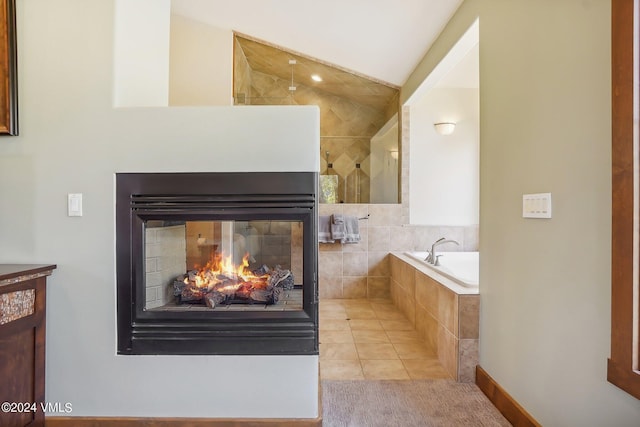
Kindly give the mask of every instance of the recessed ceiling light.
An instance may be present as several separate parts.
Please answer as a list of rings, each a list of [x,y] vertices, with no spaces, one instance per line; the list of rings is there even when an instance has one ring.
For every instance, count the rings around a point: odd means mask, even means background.
[[[312,80],[313,80],[317,82],[321,82],[323,80],[319,75],[315,74],[314,74],[311,76]]]

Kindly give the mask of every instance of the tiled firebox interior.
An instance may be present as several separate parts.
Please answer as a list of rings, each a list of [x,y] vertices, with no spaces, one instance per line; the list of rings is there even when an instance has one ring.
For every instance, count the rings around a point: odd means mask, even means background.
[[[368,379],[372,380],[395,379],[422,379],[451,378],[442,366],[435,351],[427,346],[404,315],[397,309],[389,299],[321,299],[319,308],[320,348],[320,370],[322,379]]]

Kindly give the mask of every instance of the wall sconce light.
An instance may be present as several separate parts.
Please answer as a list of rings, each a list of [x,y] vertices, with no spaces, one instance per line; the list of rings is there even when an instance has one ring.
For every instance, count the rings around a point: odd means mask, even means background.
[[[436,131],[441,135],[449,135],[453,133],[455,129],[456,123],[450,122],[442,122],[438,123],[435,123],[434,126]]]
[[[398,151],[396,150],[390,150],[390,154],[391,158],[393,158],[395,160],[399,159],[398,158]]]

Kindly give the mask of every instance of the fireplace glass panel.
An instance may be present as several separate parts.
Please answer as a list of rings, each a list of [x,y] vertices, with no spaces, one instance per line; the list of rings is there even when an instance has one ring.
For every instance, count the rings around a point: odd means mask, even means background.
[[[144,222],[145,278],[145,311],[301,311],[303,306],[303,222],[294,220],[275,220],[175,221],[149,220]]]
[[[318,355],[318,328],[317,203],[318,175],[314,172],[207,172],[200,173],[116,173],[116,255],[117,277],[118,354],[178,355]],[[204,278],[195,274],[210,264],[225,262],[236,264],[235,270],[204,273]],[[257,278],[247,277],[245,270],[254,273]]]

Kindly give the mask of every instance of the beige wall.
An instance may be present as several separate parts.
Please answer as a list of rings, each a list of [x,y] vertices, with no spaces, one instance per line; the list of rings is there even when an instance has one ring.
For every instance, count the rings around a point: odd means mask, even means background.
[[[232,105],[233,34],[231,30],[218,28],[195,21],[178,15],[171,14],[169,80],[169,105],[174,106]]]
[[[640,402],[605,381],[610,339],[610,131],[610,1],[599,0],[511,1],[496,0],[478,1],[466,0],[403,88],[401,97],[404,101],[479,14],[480,18],[480,151],[481,165],[480,212],[481,292],[480,363],[520,404],[545,426],[636,426],[640,417]],[[552,192],[554,217],[549,220],[521,219],[522,193]]]
[[[115,0],[115,18],[114,25],[116,26],[114,44],[114,83],[113,104],[118,107],[138,107],[167,106],[169,93],[169,72],[168,68],[169,58],[170,4],[170,0],[139,0],[134,2],[126,0]],[[144,51],[144,55],[139,54]]]

